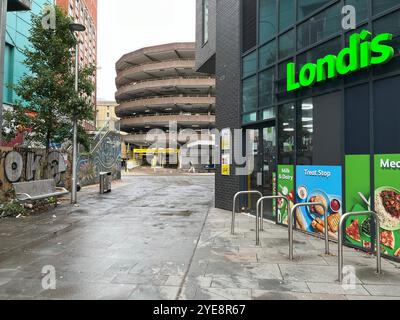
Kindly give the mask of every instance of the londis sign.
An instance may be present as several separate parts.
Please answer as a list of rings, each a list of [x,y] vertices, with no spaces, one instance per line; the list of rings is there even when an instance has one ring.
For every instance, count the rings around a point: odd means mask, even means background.
[[[376,65],[382,64],[391,60],[394,55],[394,48],[384,43],[393,39],[393,35],[389,33],[380,34],[372,38],[372,33],[366,30],[364,30],[359,33],[351,35],[349,41],[349,47],[342,49],[337,56],[333,55],[329,55],[320,59],[315,63],[307,63],[300,69],[298,81],[296,78],[296,66],[294,62],[287,65],[287,92],[294,91],[304,87],[312,86],[313,84],[323,82],[329,79],[333,79],[340,75],[345,75]]]

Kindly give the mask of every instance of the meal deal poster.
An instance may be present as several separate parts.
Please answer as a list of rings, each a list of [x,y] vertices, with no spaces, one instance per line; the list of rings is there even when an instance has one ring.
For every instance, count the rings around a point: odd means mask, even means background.
[[[400,259],[400,154],[387,154],[385,155],[375,155],[374,164],[375,162],[375,211],[377,214],[380,221],[381,231],[381,238],[382,254],[386,255],[393,258]]]
[[[277,175],[277,195],[286,197],[289,203],[289,210],[287,207],[287,202],[282,199],[276,200],[277,206],[277,221],[279,224],[288,225],[288,213],[294,205],[295,201],[295,193],[294,170],[294,165],[279,165]]]
[[[370,155],[347,155],[345,160],[346,202],[346,212],[356,212],[369,211],[371,206],[371,179],[370,170],[371,164],[370,159]],[[345,241],[348,245],[369,251],[373,250],[372,246],[373,226],[370,216],[364,216],[350,217],[346,222],[346,227],[345,231],[346,237]]]
[[[297,203],[314,202],[321,202],[326,205],[328,213],[324,213],[323,208],[319,206],[301,207],[296,211],[296,227],[300,230],[311,233],[324,234],[324,214],[328,214],[328,226],[331,239],[338,239],[337,234],[341,215],[342,215],[342,166],[297,166],[296,171],[296,197]]]

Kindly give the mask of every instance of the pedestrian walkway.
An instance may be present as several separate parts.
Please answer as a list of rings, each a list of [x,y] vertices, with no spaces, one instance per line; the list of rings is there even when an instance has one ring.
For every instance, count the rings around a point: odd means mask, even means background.
[[[261,247],[255,247],[255,218],[237,214],[237,228],[235,237],[230,234],[231,212],[213,209],[214,176],[153,176],[143,177],[129,176],[114,184],[112,194],[99,195],[97,186],[82,189],[79,195],[79,207],[69,205],[67,201],[61,206],[48,213],[33,217],[0,220],[0,299],[160,299],[164,300],[183,299],[315,299],[400,299],[400,271],[397,264],[383,259],[384,276],[374,275],[375,260],[371,256],[349,249],[345,250],[345,264],[352,264],[357,270],[357,284],[353,290],[345,290],[337,282],[337,256],[324,256],[324,241],[295,232],[295,262],[288,261],[287,229],[265,222],[265,231],[261,232]],[[42,286],[42,269],[47,266],[54,266],[56,273],[56,290],[50,290]],[[332,252],[336,254],[336,246],[331,244]]]
[[[185,299],[316,299],[400,299],[400,265],[386,260],[382,260],[384,275],[375,275],[376,265],[376,260],[373,256],[347,248],[344,253],[345,264],[353,266],[356,270],[356,285],[352,288],[347,290],[337,282],[337,244],[331,243],[331,256],[324,255],[324,241],[301,233],[295,233],[294,253],[296,258],[291,262],[288,258],[288,233],[287,228],[264,222],[265,231],[261,232],[261,247],[255,247],[255,219],[245,215],[237,214],[237,220],[236,235],[232,236],[230,230],[231,212],[215,209],[211,209],[203,231],[180,298]]]

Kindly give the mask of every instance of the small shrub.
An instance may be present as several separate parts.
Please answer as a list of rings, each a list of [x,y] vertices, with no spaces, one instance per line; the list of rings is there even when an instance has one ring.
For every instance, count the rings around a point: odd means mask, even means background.
[[[11,203],[6,203],[1,206],[0,209],[0,216],[1,218],[8,217],[16,217],[20,215],[23,215],[27,213],[27,210],[18,202],[9,202]]]

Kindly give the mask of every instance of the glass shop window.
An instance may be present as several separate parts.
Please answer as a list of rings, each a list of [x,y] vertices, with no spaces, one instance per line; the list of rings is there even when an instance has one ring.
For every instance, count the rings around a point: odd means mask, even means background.
[[[278,129],[278,152],[279,164],[295,164],[295,116],[296,112],[295,103],[286,104],[279,106],[278,111],[279,122]]]
[[[260,73],[259,76],[259,93],[260,97],[259,98],[260,108],[264,108],[269,106],[273,104],[275,99],[274,100],[275,92],[275,68],[272,68],[267,70]]]
[[[399,5],[400,4],[398,0],[373,0],[373,14],[375,15]]]
[[[342,30],[341,23],[341,8],[339,3],[325,10],[321,13],[309,19],[298,27],[298,50],[312,45],[338,33]]]
[[[368,11],[369,5],[369,0],[346,0],[345,3],[347,5],[351,5],[355,7],[356,11],[356,20],[357,24],[367,19],[369,10]]]
[[[322,7],[327,4],[328,0],[298,0],[298,19],[302,19],[316,11]]]
[[[260,6],[260,16],[259,29],[260,45],[270,40],[278,33],[277,22],[277,15],[276,11],[277,5],[277,0],[259,0]]]
[[[243,81],[242,100],[242,110],[244,113],[253,111],[257,109],[257,80],[256,75],[252,77],[247,79]]]
[[[276,97],[277,97],[278,101],[282,101],[291,100],[296,97],[295,96],[296,92],[287,92],[286,88],[287,86],[287,64],[294,61],[291,59],[278,64],[278,78],[277,82],[278,90]]]
[[[295,34],[293,29],[280,36],[279,39],[279,60],[283,59],[289,56],[294,54],[295,48]]]
[[[242,123],[244,124],[253,122],[257,121],[257,112],[253,112],[253,113],[243,115],[242,118]]]
[[[284,31],[295,23],[295,1],[291,0],[280,0],[279,3],[279,31]]]
[[[263,69],[272,64],[275,63],[276,59],[276,40],[273,40],[259,49],[259,69]]]
[[[314,108],[313,99],[306,99],[301,102],[297,107],[297,164],[302,165],[313,164],[313,143],[314,123],[313,112]]]
[[[254,52],[250,54],[243,58],[243,78],[245,78],[256,73],[257,71],[257,53],[255,50]]]

